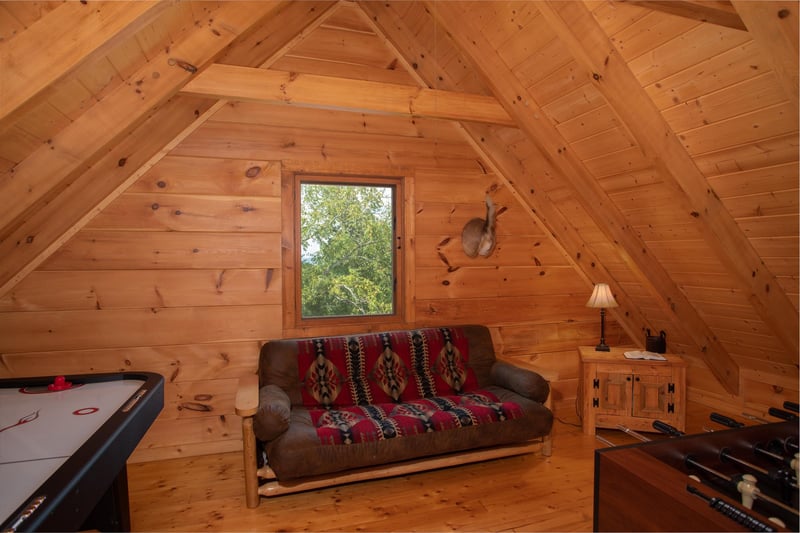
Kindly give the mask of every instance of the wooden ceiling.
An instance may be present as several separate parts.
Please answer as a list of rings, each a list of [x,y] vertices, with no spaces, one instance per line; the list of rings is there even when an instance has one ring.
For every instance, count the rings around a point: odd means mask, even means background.
[[[613,314],[633,339],[646,328],[669,328],[671,348],[703,359],[726,391],[737,394],[740,369],[796,378],[798,364],[798,6],[795,2],[549,0],[472,2],[0,2],[0,297],[5,295],[153,165],[210,119],[234,104],[252,106],[253,113],[271,106],[392,114],[440,120],[456,128],[490,170],[500,176],[586,280],[609,282],[622,305]],[[436,143],[436,133],[419,133]]]

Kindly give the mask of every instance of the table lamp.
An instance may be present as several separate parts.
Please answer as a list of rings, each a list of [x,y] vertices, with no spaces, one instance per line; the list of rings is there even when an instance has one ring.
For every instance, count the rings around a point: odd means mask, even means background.
[[[604,283],[597,283],[589,300],[585,306],[595,308],[600,308],[601,326],[601,330],[600,343],[595,347],[596,351],[600,351],[607,352],[611,350],[605,342],[604,335],[604,326],[605,308],[618,307],[610,288],[608,284]]]

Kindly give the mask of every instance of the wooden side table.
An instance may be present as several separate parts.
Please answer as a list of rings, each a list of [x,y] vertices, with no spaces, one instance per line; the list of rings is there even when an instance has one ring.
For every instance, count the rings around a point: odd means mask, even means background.
[[[637,360],[625,358],[624,353],[634,348],[611,348],[611,352],[597,352],[594,347],[580,346],[579,351],[581,362],[581,385],[578,395],[578,400],[581,410],[583,433],[594,435],[597,427],[612,428],[622,425],[637,431],[653,431],[652,421],[660,420],[675,427],[681,431],[685,431],[686,387],[686,362],[675,354],[662,354],[667,361]]]

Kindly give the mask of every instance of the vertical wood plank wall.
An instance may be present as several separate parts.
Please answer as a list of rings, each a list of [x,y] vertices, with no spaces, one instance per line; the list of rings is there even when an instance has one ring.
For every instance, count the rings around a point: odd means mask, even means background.
[[[572,413],[578,374],[576,344],[598,342],[598,311],[583,307],[591,291],[547,237],[491,174],[485,172],[471,149],[447,123],[231,103],[177,147],[0,302],[0,376],[10,376],[151,369],[166,376],[166,407],[131,459],[143,461],[240,449],[239,420],[232,412],[237,378],[254,371],[261,342],[283,336],[282,321],[281,201],[281,169],[377,174],[404,170],[413,182],[413,247],[412,326],[481,323],[491,326],[499,355],[542,370],[552,377],[556,404]],[[486,191],[498,206],[498,247],[490,258],[468,259],[461,249],[460,232],[467,219],[484,216]],[[611,320],[607,337],[612,344],[627,340]]]

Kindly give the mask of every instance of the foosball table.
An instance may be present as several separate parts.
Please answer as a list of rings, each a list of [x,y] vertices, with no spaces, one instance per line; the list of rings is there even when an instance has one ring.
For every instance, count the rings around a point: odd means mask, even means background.
[[[663,424],[659,429],[673,437],[656,440],[641,438],[646,442],[598,449],[595,456],[594,531],[798,531],[798,420],[794,417],[787,421],[720,430],[694,435],[685,435]]]

